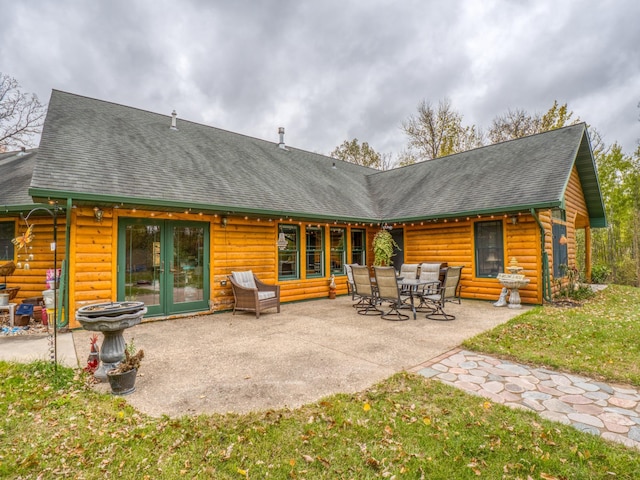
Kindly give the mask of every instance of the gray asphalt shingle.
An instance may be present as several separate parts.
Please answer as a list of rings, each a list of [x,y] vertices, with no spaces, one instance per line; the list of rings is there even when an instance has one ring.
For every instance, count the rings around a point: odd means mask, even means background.
[[[579,172],[589,186],[588,204],[594,218],[605,217],[584,123],[383,172],[290,147],[284,150],[271,142],[179,119],[177,131],[170,129],[171,117],[116,104],[53,90],[31,185],[40,191],[74,193],[206,206],[220,210],[293,214],[299,217],[377,221],[443,217],[472,212],[521,210],[561,202],[571,170],[578,157]]]
[[[365,176],[374,170],[290,147],[285,150],[270,142],[179,119],[177,131],[170,129],[170,117],[110,103],[55,91],[52,96],[40,146],[41,161],[34,174],[32,187],[70,192],[79,192],[217,206],[233,209],[253,209],[355,218],[370,218],[374,216],[368,196]]]
[[[29,205],[33,203],[31,196],[28,194],[28,190],[36,162],[37,154],[37,150],[29,150],[23,153],[21,152],[10,152],[0,154],[0,212],[4,206]]]

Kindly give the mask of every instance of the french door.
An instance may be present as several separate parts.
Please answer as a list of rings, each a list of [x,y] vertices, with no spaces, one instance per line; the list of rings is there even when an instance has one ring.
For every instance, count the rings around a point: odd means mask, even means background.
[[[119,221],[118,244],[118,274],[117,295],[119,301],[143,301],[148,310],[147,316],[156,316],[209,309],[209,224],[204,222],[193,222],[130,218],[123,218]]]

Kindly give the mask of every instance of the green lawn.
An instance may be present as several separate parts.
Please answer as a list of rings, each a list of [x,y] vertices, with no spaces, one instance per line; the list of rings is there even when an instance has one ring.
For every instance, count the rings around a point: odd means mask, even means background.
[[[490,331],[466,341],[463,346],[469,349],[511,358],[519,361],[582,374],[595,378],[640,385],[640,288],[611,285],[579,308],[561,308],[550,306],[538,307]]]
[[[68,478],[91,479],[114,478],[140,479],[209,478],[339,479],[386,478],[462,479],[466,478],[545,479],[637,478],[640,467],[640,453],[563,425],[543,420],[532,412],[509,409],[417,375],[397,374],[366,391],[353,395],[336,395],[295,410],[269,411],[245,415],[220,415],[155,419],[136,412],[124,399],[102,395],[85,386],[83,375],[60,366],[55,377],[51,365],[42,362],[25,365],[0,362],[0,478]],[[637,343],[629,350],[633,323],[638,331],[640,300],[637,290],[613,286],[583,308],[567,310],[547,307],[525,314],[489,335],[479,336],[464,347],[477,349],[486,343],[504,347],[495,353],[584,373],[591,362],[596,373],[618,379],[638,376],[627,371],[637,357]],[[586,348],[601,336],[605,337],[607,353],[597,354],[597,346]],[[592,358],[574,364],[574,355]],[[566,355],[574,345],[582,353]]]

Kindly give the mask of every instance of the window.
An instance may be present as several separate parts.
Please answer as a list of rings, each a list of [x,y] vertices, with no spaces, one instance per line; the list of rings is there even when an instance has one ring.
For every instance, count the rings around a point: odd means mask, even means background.
[[[299,278],[299,230],[297,226],[291,225],[279,225],[278,252],[278,276],[279,280],[295,279]]]
[[[323,228],[307,226],[306,229],[306,256],[307,260],[306,271],[307,277],[323,277],[324,273]]]
[[[344,266],[346,262],[346,230],[343,228],[330,228],[330,274],[345,275]]]
[[[15,232],[15,224],[12,220],[11,222],[0,222],[0,261],[14,261],[14,246],[11,241],[12,239],[16,237]]]
[[[353,229],[351,231],[351,245],[352,263],[360,265],[366,265],[366,237],[365,230]]]
[[[567,274],[568,265],[567,232],[566,225],[557,223],[552,224],[553,248],[553,274],[554,278],[558,278],[565,277]]]
[[[483,277],[494,278],[504,270],[503,228],[502,221],[488,221],[486,222],[478,222],[474,224],[475,246],[476,272],[476,277]]]

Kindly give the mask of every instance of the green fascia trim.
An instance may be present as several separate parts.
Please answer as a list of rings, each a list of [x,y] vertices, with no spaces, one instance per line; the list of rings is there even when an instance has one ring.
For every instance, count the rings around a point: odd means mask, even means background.
[[[119,206],[135,208],[151,207],[178,212],[190,209],[196,212],[225,214],[230,215],[236,214],[241,215],[267,216],[287,218],[329,221],[364,223],[380,223],[379,219],[349,217],[313,214],[291,211],[281,211],[221,205],[168,201],[111,195],[99,195],[66,191],[48,190],[36,188],[30,188],[28,192],[34,199],[40,199],[66,201],[71,198],[74,202],[81,202],[89,204],[98,204],[102,206]]]
[[[506,207],[481,210],[471,210],[434,216],[409,217],[390,219],[385,220],[387,223],[392,222],[400,223],[401,222],[411,222],[429,220],[450,219],[464,217],[474,217],[478,215],[505,214],[516,214],[520,212],[528,212],[532,209],[546,209],[560,207],[563,201],[559,200],[558,201],[548,202],[531,205],[518,205]]]
[[[574,163],[578,171],[588,212],[591,219],[596,220],[592,226],[598,225],[596,228],[607,226],[606,215],[606,210],[604,206],[597,170],[597,165],[593,156],[586,127],[581,142],[580,142]],[[600,223],[604,221],[603,225]]]
[[[608,225],[607,221],[605,217],[590,217],[590,227],[593,228],[606,228]]]
[[[35,208],[50,208],[51,205],[44,203],[31,203],[33,204],[17,205],[4,205],[0,206],[0,213],[16,213],[27,212]]]

